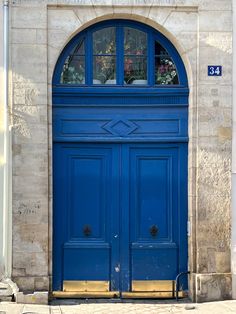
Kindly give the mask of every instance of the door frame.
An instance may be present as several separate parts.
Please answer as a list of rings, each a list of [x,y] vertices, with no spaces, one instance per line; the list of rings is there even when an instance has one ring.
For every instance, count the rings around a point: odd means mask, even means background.
[[[93,99],[99,99],[98,107],[102,108],[100,100],[106,96],[111,99],[114,95],[122,100],[126,97],[128,103],[133,107],[134,103],[131,102],[135,99],[136,103],[141,105],[146,98],[150,104],[150,102],[160,107],[163,106],[163,103],[168,104],[170,108],[179,107],[188,107],[188,98],[189,90],[187,84],[187,76],[185,70],[180,74],[185,77],[184,84],[177,87],[168,87],[160,88],[156,87],[152,88],[144,87],[140,88],[136,87],[131,88],[117,87],[85,87],[78,86],[75,88],[58,84],[58,79],[60,72],[60,67],[69,45],[67,45],[62,54],[55,69],[53,81],[53,110],[59,107],[65,107],[68,105],[76,107],[77,104],[82,104],[86,98]],[[174,136],[164,137],[159,137],[157,142],[161,143],[166,142],[188,142],[188,135],[181,134],[181,136],[173,137]],[[174,49],[178,56],[180,56],[172,44],[161,34],[155,30],[158,34],[162,36],[164,41]],[[98,142],[104,141],[105,142],[111,141],[101,137],[100,139],[93,139],[93,141]],[[65,140],[69,139],[60,139],[55,136],[55,125],[54,128],[54,141]],[[179,61],[184,69],[183,63],[180,57],[179,57]],[[114,142],[121,142],[118,138],[113,139]],[[127,142],[132,142],[132,139],[127,139]],[[92,141],[88,137],[85,141]],[[76,36],[70,41],[76,40]],[[116,103],[111,105],[117,107]],[[184,124],[188,124],[187,120]],[[150,142],[154,141],[152,138]],[[136,23],[143,25],[142,23]]]

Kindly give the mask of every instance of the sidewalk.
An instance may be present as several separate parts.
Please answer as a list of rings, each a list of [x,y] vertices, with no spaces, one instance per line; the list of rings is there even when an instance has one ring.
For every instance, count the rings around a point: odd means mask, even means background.
[[[29,305],[17,304],[6,302],[0,302],[0,314],[78,314],[76,313],[86,314],[141,314],[145,313],[150,314],[178,314],[182,313],[191,314],[213,314],[236,313],[236,301],[222,301],[198,304],[190,303],[186,303],[171,301],[141,301],[119,302],[96,301],[92,302],[67,300],[62,304],[62,302],[50,305]]]

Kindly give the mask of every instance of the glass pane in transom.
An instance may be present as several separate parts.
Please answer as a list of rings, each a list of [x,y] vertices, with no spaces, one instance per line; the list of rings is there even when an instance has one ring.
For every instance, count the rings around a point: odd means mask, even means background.
[[[139,30],[125,26],[124,31],[124,79],[126,84],[141,85],[147,85],[147,34]]]
[[[65,84],[85,84],[85,60],[84,43],[84,39],[82,39],[72,50],[66,59],[64,64],[63,67],[60,80],[60,83]]]
[[[143,85],[147,84],[147,57],[141,56],[125,56],[124,59],[124,79],[127,85],[128,84]]]
[[[135,56],[142,55],[146,55],[147,53],[147,34],[139,30],[133,28],[125,27],[124,30],[124,54],[127,55],[137,55]]]
[[[107,55],[112,55],[116,53],[116,43],[115,28],[113,27],[108,27],[97,31],[93,33],[93,53],[94,55],[103,54]]]
[[[93,84],[116,84],[116,67],[115,56],[106,56],[102,55],[104,56],[94,56],[93,59]]]
[[[176,66],[173,60],[169,55],[165,48],[164,48],[157,42],[155,42],[155,84],[162,85],[175,85],[179,84],[179,80]]]

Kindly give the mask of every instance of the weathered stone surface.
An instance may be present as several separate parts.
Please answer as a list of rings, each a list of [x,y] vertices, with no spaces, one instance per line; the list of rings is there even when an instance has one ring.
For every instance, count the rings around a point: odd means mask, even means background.
[[[32,294],[25,294],[22,292],[18,292],[15,297],[16,297],[16,303],[29,304],[48,304],[48,292],[46,291],[42,292],[35,292]]]
[[[202,0],[198,1],[195,1],[195,3],[199,5],[199,9],[201,10],[212,11],[221,11],[223,10],[228,11],[226,10],[231,11],[232,9],[232,1],[230,0],[223,0],[225,1],[219,0]],[[218,13],[219,12],[214,13],[217,15]]]
[[[20,291],[34,291],[34,279],[36,278],[27,276],[25,272],[23,276],[14,276],[14,264],[13,266],[13,277],[14,283],[15,281],[18,287],[19,287]],[[19,255],[16,256],[12,258],[18,258]]]
[[[38,291],[48,291],[49,289],[49,278],[47,277],[35,277],[35,290]]]
[[[195,12],[190,12],[172,11],[170,15],[168,17],[163,24],[164,27],[171,33],[176,35],[182,32],[182,31],[195,32],[197,31],[197,13]]]
[[[218,107],[222,109],[225,108],[231,108],[232,104],[232,86],[230,85],[203,84],[199,84],[199,94],[198,92],[199,99],[198,107],[202,107],[202,111],[206,111],[207,113],[208,107],[216,108],[217,109]]]
[[[95,9],[96,15],[97,17],[108,16],[112,16],[114,12],[113,7],[114,6],[103,6],[96,4],[98,5],[94,6],[94,11]]]
[[[36,44],[37,41],[36,40],[37,36],[36,29],[30,29],[26,28],[28,29],[13,29],[12,32],[12,36],[11,40],[12,44],[19,44],[17,43],[23,44],[21,43],[28,44]]]
[[[29,223],[30,224],[35,224],[46,223],[45,218],[48,209],[47,206],[47,201],[46,203],[44,199],[38,197],[38,199],[35,198],[18,200],[14,200],[13,205],[13,224],[16,225],[25,224]],[[17,231],[16,229],[15,232]]]
[[[47,224],[35,224],[31,223],[23,224],[22,222],[18,223],[17,224],[17,220],[14,226],[14,228],[15,234],[19,235],[15,240],[14,245],[13,247],[15,252],[32,252],[36,253],[37,252],[41,253],[46,251],[47,249],[47,244],[48,240],[47,235]],[[24,262],[27,268],[28,263],[30,263],[30,260],[23,260],[23,256],[22,258],[22,262]]]
[[[23,82],[28,79],[30,82],[39,83],[45,83],[47,75],[47,52],[46,45],[32,44],[12,44],[12,65],[14,69],[13,76],[13,82]]]
[[[220,32],[214,31],[210,32],[206,31],[204,32],[200,32],[199,42],[199,46],[202,47],[214,47],[223,53],[224,53],[230,57],[230,56],[232,53],[232,32]]]
[[[199,273],[212,272],[221,273],[230,271],[230,184],[230,169],[231,165],[230,160],[230,140],[222,141],[215,137],[202,137],[199,143],[199,149],[198,188],[198,197],[199,199],[197,215],[197,249],[198,253],[197,268]]]
[[[5,297],[12,297],[13,293],[13,291],[9,285],[5,283],[1,282],[0,283],[0,300],[2,300],[4,296]]]
[[[77,30],[81,25],[81,23],[78,17],[74,11],[66,9],[67,10],[59,9],[60,10],[54,9],[49,9],[48,12],[48,29],[60,30],[65,31],[71,33]]]
[[[13,283],[11,279],[7,278],[6,279],[2,279],[0,282],[0,303],[3,302],[10,302],[13,300],[13,296],[17,293],[19,292],[19,290],[15,283]],[[0,313],[2,314],[1,310]]]
[[[202,31],[211,32],[211,31],[215,32],[220,31],[218,32],[223,32],[232,31],[232,14],[231,10],[223,11],[225,10],[223,10],[216,12],[212,10],[213,11],[201,11],[199,14],[199,29],[202,33]]]
[[[38,28],[45,29],[47,26],[47,20],[46,9],[44,6],[40,6],[34,7],[33,6],[27,7],[19,6],[15,7],[13,6],[12,8],[11,27],[16,28],[31,28],[35,29]]]
[[[46,111],[48,109],[46,108],[47,102],[47,83],[45,82],[36,84],[29,80],[27,80],[21,77],[18,78],[20,79],[13,83],[13,109],[15,104],[16,105],[33,106],[44,105]]]
[[[231,297],[231,274],[230,274],[224,273],[226,274],[196,274],[196,302],[206,302],[218,300],[217,301],[228,299],[232,298]]]
[[[24,271],[24,273],[22,270],[22,273],[19,272],[20,268],[13,268],[14,271],[13,278],[20,290],[21,291],[32,291],[30,292],[37,291],[48,291],[49,287],[49,279],[47,275],[43,275],[39,277],[36,275],[32,276]]]

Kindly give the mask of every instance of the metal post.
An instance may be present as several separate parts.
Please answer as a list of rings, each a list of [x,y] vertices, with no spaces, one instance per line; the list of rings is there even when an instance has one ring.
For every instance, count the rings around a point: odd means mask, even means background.
[[[232,210],[232,218],[231,222],[232,226],[231,241],[231,262],[232,284],[232,298],[236,300],[236,1],[234,0],[232,1],[233,11],[233,67],[233,101],[232,105],[233,119],[232,118],[233,123],[232,128],[233,128],[232,137],[232,191],[231,189],[232,202],[231,206]]]
[[[175,287],[176,292],[175,290],[176,294],[176,301],[178,301],[179,297],[179,293],[178,295],[179,289],[179,281],[180,277],[182,277],[184,275],[189,275],[190,273],[190,271],[185,271],[187,272],[182,272],[177,275],[175,282],[176,286]]]

